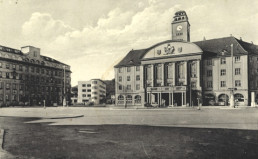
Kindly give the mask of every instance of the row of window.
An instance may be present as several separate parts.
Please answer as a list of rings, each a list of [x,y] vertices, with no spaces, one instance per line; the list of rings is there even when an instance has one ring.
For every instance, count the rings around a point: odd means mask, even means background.
[[[235,80],[235,87],[241,87],[241,80]],[[207,88],[213,88],[213,82],[211,81],[207,81]],[[220,83],[220,87],[226,87],[227,85],[226,86],[226,81],[221,81]]]
[[[22,71],[29,72],[29,68],[30,70],[30,72],[35,73],[33,72],[44,74],[53,76],[53,75],[61,77],[63,76],[63,71],[50,70],[42,68],[36,67],[30,66],[32,67],[26,66],[24,67],[21,65],[10,64],[6,63],[5,66],[6,69],[17,70]],[[0,68],[3,68],[3,64],[4,63],[0,62]],[[70,74],[69,76],[69,73],[66,73],[66,77],[69,78]]]
[[[131,72],[131,67],[128,67],[126,68],[127,72]],[[123,68],[119,68],[118,71],[120,73],[124,72],[123,71]],[[140,71],[140,66],[136,66],[136,71]]]
[[[140,90],[140,84],[136,84],[136,90]],[[126,90],[131,90],[131,85],[127,85],[126,88]],[[122,90],[123,88],[122,84],[121,86],[120,84],[118,87],[119,90]]]
[[[133,97],[132,99],[132,95],[127,95],[125,99],[124,97],[123,95],[119,95],[118,98],[118,104],[123,104],[124,102],[124,100],[126,100],[127,105],[128,104],[132,103]],[[134,98],[135,105],[136,104],[141,104],[141,96],[140,95],[136,95]]]
[[[240,75],[241,73],[241,69],[239,68],[235,68],[235,75]],[[227,75],[226,74],[226,69],[221,69],[220,71],[220,75],[223,76]],[[212,70],[207,70],[207,77],[211,77],[212,75]]]
[[[7,90],[11,88],[14,90],[24,90],[25,87],[25,91],[29,91],[30,90],[34,92],[48,91],[55,92],[62,92],[63,88],[48,86],[38,86],[30,87],[26,85],[24,88],[24,85],[20,84],[20,85],[13,83],[14,84],[7,83],[6,82],[5,87]],[[3,83],[1,81],[0,83],[0,89],[3,89],[4,87]],[[65,89],[68,91],[69,91],[69,88]]]
[[[139,81],[140,79],[140,75],[136,75],[136,81]],[[131,76],[127,76],[127,81],[131,81]],[[119,76],[119,77],[118,81],[121,82],[122,82],[122,76]]]
[[[86,86],[86,84],[82,84],[82,87],[91,87],[91,84],[87,84]]]
[[[235,62],[240,62],[241,60],[240,56],[235,56],[234,59]],[[226,58],[221,58],[220,61],[221,64],[226,64]],[[212,65],[213,63],[212,64],[212,59],[207,60],[207,64],[206,62],[207,65]]]

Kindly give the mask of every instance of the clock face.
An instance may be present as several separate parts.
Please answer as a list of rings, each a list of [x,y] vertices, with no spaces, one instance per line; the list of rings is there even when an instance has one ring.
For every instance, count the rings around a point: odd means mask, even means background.
[[[177,27],[177,31],[183,30],[181,29],[184,28],[180,25],[178,26]]]

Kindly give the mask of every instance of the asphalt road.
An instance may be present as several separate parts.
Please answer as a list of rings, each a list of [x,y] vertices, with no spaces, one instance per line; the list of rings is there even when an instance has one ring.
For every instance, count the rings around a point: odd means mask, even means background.
[[[49,108],[45,109],[39,108],[7,108],[5,109],[0,109],[0,127],[6,130],[4,141],[4,150],[9,153],[9,158],[95,158],[174,158],[219,158],[217,159],[257,158],[258,152],[257,109],[204,109],[200,111],[194,109],[190,110],[179,109],[171,110],[126,110],[92,109],[70,108]]]

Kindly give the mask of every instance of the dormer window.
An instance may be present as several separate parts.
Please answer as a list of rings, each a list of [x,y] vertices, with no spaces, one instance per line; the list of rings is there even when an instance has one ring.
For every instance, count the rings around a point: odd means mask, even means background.
[[[37,53],[38,52],[34,51],[34,57],[37,57]]]

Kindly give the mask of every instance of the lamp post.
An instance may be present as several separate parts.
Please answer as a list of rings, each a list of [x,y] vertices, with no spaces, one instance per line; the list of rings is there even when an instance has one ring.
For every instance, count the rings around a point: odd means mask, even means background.
[[[230,103],[230,107],[234,108],[235,107],[234,104],[234,84],[233,86],[234,82],[233,75],[234,70],[233,65],[233,44],[229,45],[231,46],[231,54],[232,66],[231,64],[232,68],[232,75],[231,79],[232,77],[231,84],[232,88],[230,88],[231,92]]]
[[[65,80],[65,70],[66,66],[65,65],[63,66],[64,72],[64,83],[63,96],[63,107],[66,106],[66,99],[65,86],[66,81]]]

